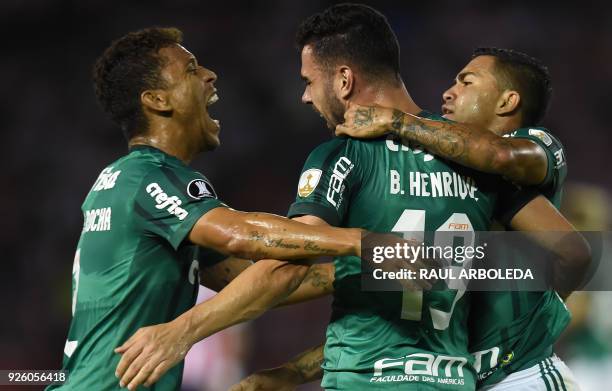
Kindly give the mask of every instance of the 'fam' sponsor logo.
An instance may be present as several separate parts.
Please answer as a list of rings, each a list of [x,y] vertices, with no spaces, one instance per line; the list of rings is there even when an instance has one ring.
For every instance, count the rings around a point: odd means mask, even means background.
[[[467,359],[463,357],[440,355],[436,355],[424,353],[415,353],[399,358],[385,358],[378,360],[374,363],[374,371],[370,383],[407,382],[432,383],[442,384],[463,385],[465,382],[463,368],[467,363]],[[400,373],[396,372],[399,368]]]
[[[150,183],[146,188],[147,193],[153,198],[156,203],[155,208],[160,210],[165,209],[171,214],[176,216],[182,221],[188,216],[188,212],[184,209],[179,206],[182,205],[182,201],[176,196],[168,196],[162,189],[158,183]]]
[[[329,185],[326,198],[327,198],[328,202],[338,209],[342,201],[342,195],[346,186],[344,181],[350,173],[354,167],[354,165],[347,157],[341,156],[335,164],[333,172],[329,182]]]

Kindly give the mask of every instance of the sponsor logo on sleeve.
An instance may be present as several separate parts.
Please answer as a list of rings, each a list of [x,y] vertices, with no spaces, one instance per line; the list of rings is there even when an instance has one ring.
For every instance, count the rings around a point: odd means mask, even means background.
[[[549,135],[545,132],[541,130],[537,129],[529,129],[529,134],[538,138],[547,146],[551,145],[553,141]]]
[[[169,214],[175,215],[178,219],[182,221],[188,216],[188,212],[184,209],[179,206],[182,205],[182,201],[176,196],[169,196],[164,191],[159,184],[154,182],[146,186],[146,190],[149,195],[153,198],[156,204],[154,208],[161,210],[165,208]]]
[[[554,152],[555,159],[556,161],[556,166],[554,167],[558,168],[564,165],[565,164],[564,161],[565,160],[564,156],[563,149],[558,149],[558,150]]]
[[[187,192],[189,196],[193,198],[198,200],[204,198],[217,198],[216,194],[211,184],[202,179],[193,179],[187,186]]]
[[[101,172],[92,189],[95,192],[103,190],[108,190],[114,188],[117,180],[122,170],[114,171],[113,173],[113,167],[107,167]]]
[[[298,188],[298,195],[303,198],[308,197],[314,191],[318,184],[322,174],[322,171],[318,169],[308,169],[302,173],[299,181]]]
[[[343,198],[342,195],[346,187],[344,181],[354,167],[354,165],[347,157],[343,156],[338,159],[339,160],[335,163],[333,172],[329,182],[328,192],[326,197],[329,203],[338,210]]]

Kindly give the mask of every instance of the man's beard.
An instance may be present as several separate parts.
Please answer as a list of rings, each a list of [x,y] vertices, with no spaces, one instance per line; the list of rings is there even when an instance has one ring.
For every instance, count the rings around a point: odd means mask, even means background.
[[[325,99],[324,103],[326,110],[321,110],[329,114],[330,118],[324,115],[327,125],[330,130],[335,131],[336,126],[344,122],[344,116],[346,109],[344,105],[335,95],[334,90],[333,92],[331,81],[326,88]]]

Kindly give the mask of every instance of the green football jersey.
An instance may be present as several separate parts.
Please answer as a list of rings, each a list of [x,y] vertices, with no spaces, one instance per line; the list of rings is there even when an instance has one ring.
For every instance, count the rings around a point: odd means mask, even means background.
[[[213,208],[224,206],[218,199],[210,183],[204,176],[185,165],[180,160],[152,147],[136,146],[126,155],[104,169],[89,192],[82,206],[84,225],[77,248],[73,266],[72,307],[73,316],[64,350],[63,369],[69,371],[68,383],[61,386],[51,386],[47,390],[120,390],[119,382],[114,373],[121,356],[112,352],[141,327],[170,321],[194,305],[199,283],[198,266],[198,248],[185,239],[198,219]],[[156,390],[180,390],[183,365],[178,365],[167,372],[151,389]]]
[[[434,157],[419,147],[401,145],[391,139],[359,140],[348,138],[335,138],[316,148],[306,161],[299,181],[297,198],[290,208],[288,216],[315,215],[336,226],[359,227],[378,232],[423,232],[422,238],[429,243],[453,236],[462,239],[465,245],[474,241],[474,231],[487,231],[493,217],[498,215],[498,193],[508,186],[501,178],[479,173]],[[327,389],[357,390],[368,389],[428,389],[469,390],[475,388],[476,378],[468,348],[467,318],[469,305],[468,294],[464,290],[445,289],[422,292],[375,292],[361,290],[361,259],[354,257],[335,258],[335,272],[333,314],[326,335],[323,387]],[[435,119],[442,119],[427,113],[420,114]]]
[[[497,383],[511,373],[528,368],[551,356],[552,346],[570,321],[570,313],[557,293],[553,291],[541,292],[515,291],[511,292],[471,292],[472,306],[469,318],[470,340],[470,349],[475,356],[475,368],[478,373],[478,385],[483,386]],[[534,141],[546,151],[548,163],[547,175],[542,184],[536,190],[547,197],[556,207],[560,206],[562,189],[567,172],[566,161],[562,144],[544,128],[520,128],[512,133],[508,137],[525,138]],[[521,249],[508,250],[507,257],[521,257]]]

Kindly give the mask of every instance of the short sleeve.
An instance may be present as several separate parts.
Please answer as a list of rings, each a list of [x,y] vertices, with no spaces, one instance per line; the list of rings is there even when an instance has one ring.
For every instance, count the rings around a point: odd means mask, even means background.
[[[547,171],[546,176],[542,183],[537,186],[542,192],[554,192],[561,187],[565,179],[567,172],[566,160],[564,148],[560,141],[553,136],[547,129],[540,127],[532,128],[521,128],[510,134],[510,137],[528,139],[536,143],[543,148],[547,157]]]
[[[201,174],[196,171],[181,167],[177,168],[165,166],[153,168],[143,179],[137,191],[134,203],[137,225],[146,232],[161,237],[170,243],[173,248],[177,249],[189,233],[199,218],[212,209],[227,206],[218,199],[211,183]]]
[[[349,146],[349,138],[336,138],[321,145],[311,152],[303,167],[300,177],[295,201],[290,207],[287,217],[295,217],[303,215],[313,215],[325,220],[328,224],[336,226],[340,225],[344,218],[347,211],[352,189],[354,189],[359,179],[355,172],[356,159]]]

